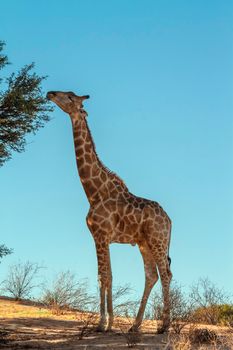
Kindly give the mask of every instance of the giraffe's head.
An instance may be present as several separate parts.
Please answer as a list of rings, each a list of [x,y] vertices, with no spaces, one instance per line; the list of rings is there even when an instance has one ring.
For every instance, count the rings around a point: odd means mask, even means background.
[[[87,112],[83,109],[83,102],[84,100],[89,98],[89,95],[82,96],[78,96],[71,92],[70,92],[51,91],[47,93],[47,98],[52,101],[60,107],[63,111],[67,113],[71,116],[87,116]]]

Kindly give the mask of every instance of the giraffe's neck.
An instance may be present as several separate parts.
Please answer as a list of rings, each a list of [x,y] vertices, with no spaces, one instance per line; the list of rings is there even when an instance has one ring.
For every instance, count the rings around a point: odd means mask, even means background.
[[[114,197],[115,194],[120,193],[128,189],[120,178],[115,174],[109,171],[102,163],[99,159],[95,149],[95,146],[85,117],[75,120],[74,118],[72,121],[76,160],[80,178],[84,189],[90,204],[100,201],[109,197]]]

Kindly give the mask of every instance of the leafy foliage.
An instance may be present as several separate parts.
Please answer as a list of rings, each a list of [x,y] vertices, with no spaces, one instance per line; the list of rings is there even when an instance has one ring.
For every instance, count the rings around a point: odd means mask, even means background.
[[[7,247],[3,244],[1,245],[0,246],[0,259],[7,255],[11,254],[13,251],[13,250]]]
[[[233,305],[227,304],[223,304],[221,305],[213,305],[204,307],[200,307],[194,310],[193,317],[193,318],[196,322],[200,322],[210,324],[220,325],[227,326],[233,326]]]
[[[25,136],[29,133],[35,133],[39,128],[43,127],[45,122],[49,120],[48,112],[53,110],[48,101],[43,95],[41,84],[46,77],[44,76],[39,76],[33,71],[34,67],[34,63],[32,63],[23,67],[18,73],[12,73],[8,78],[4,79],[6,86],[5,90],[0,92],[0,163],[0,167],[6,161],[10,159],[13,151],[22,152],[25,150],[26,140]],[[4,47],[4,43],[0,41],[0,69],[4,68],[9,62],[7,56],[2,53]],[[1,78],[0,83],[3,81]]]
[[[2,41],[0,41],[0,69],[4,68],[8,63],[9,65],[8,57],[6,55],[2,54],[2,52],[4,48],[5,43]]]
[[[219,320],[218,320],[220,324],[229,326],[233,327],[233,305],[228,304],[224,304],[219,306]]]

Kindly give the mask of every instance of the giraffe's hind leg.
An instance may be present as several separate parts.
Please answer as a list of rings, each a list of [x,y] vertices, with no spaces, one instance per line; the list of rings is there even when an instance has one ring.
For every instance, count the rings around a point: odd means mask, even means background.
[[[156,245],[151,246],[152,253],[155,259],[158,269],[161,281],[162,286],[163,300],[163,321],[162,326],[158,329],[158,333],[162,333],[168,330],[170,322],[170,298],[169,293],[170,287],[170,283],[172,276],[172,274],[170,268],[170,259],[167,254],[167,249],[163,249],[162,243],[161,245],[158,241]]]
[[[163,302],[164,306],[163,311],[163,321],[162,326],[158,329],[158,333],[162,333],[168,330],[170,322],[170,296],[169,298],[170,283],[172,276],[172,274],[170,270],[169,261],[167,255],[165,255],[156,263],[158,264],[158,268],[161,280],[163,296]]]
[[[145,274],[145,285],[143,294],[138,312],[135,320],[133,325],[130,329],[130,331],[137,331],[140,326],[142,322],[143,317],[147,302],[151,291],[158,279],[158,276],[156,264],[150,249],[146,241],[144,240],[144,241],[139,243],[139,248],[143,258]]]

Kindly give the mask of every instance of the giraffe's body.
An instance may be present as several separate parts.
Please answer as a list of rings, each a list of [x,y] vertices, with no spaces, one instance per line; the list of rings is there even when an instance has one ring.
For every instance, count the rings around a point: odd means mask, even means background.
[[[110,243],[126,243],[134,245],[138,245],[143,258],[145,270],[145,288],[140,307],[133,328],[137,329],[141,324],[148,297],[152,288],[158,279],[158,271],[161,278],[164,300],[164,314],[162,331],[168,328],[169,324],[169,286],[171,277],[168,256],[171,228],[171,221],[165,212],[158,203],[133,195],[119,177],[107,169],[98,158],[92,137],[86,121],[86,113],[82,108],[82,102],[86,97],[78,97],[72,93],[50,92],[47,96],[71,116],[77,165],[81,181],[90,204],[90,209],[86,219],[95,242],[98,262],[98,270],[100,286],[100,307],[101,315],[99,329],[104,331],[106,320],[106,310],[105,303],[107,299],[108,323],[108,329],[111,329],[113,321],[112,292],[112,279],[109,247]]]

